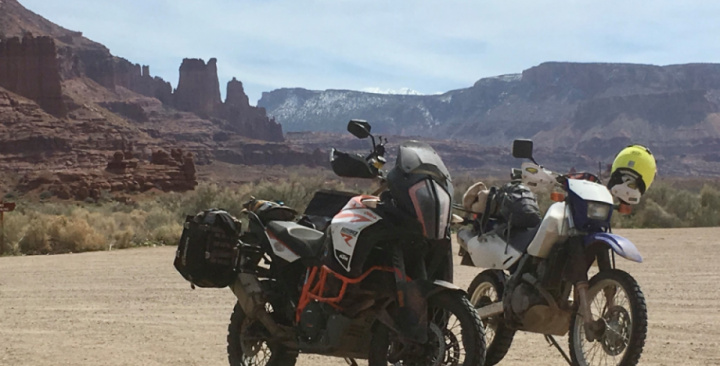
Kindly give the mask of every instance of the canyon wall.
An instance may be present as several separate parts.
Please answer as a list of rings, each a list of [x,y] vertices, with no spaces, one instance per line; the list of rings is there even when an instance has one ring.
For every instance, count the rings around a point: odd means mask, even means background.
[[[67,113],[67,109],[63,102],[58,60],[54,40],[49,37],[34,37],[29,35],[22,38],[14,37],[0,41],[0,85],[8,90],[35,101],[47,112],[56,116],[63,116]]]

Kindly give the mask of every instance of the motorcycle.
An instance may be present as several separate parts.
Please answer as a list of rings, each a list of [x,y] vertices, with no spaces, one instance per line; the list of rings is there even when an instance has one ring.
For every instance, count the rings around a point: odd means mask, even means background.
[[[335,173],[343,177],[379,178],[383,184],[374,195],[355,195],[337,212],[330,210],[327,229],[316,230],[313,220],[288,221],[270,214],[278,205],[246,205],[247,225],[240,237],[239,273],[230,287],[238,300],[231,318],[227,340],[230,365],[293,365],[299,353],[310,353],[340,357],[355,366],[357,359],[368,359],[369,365],[405,364],[422,365],[483,365],[485,352],[484,330],[481,322],[463,290],[452,284],[452,257],[450,236],[452,184],[450,175],[441,159],[429,145],[411,140],[400,145],[395,166],[385,175],[381,169],[385,161],[385,141],[376,142],[368,122],[352,119],[347,130],[360,139],[371,137],[373,150],[366,156],[331,150],[331,165]],[[318,202],[310,202],[309,206],[318,206]]]
[[[512,156],[531,160],[521,164],[521,170],[513,169],[512,178],[526,186],[551,188],[553,202],[539,224],[528,228],[514,228],[503,221],[480,213],[477,219],[466,220],[474,226],[459,230],[458,235],[464,264],[485,268],[471,283],[468,293],[486,328],[487,348],[486,365],[493,365],[501,361],[511,346],[516,330],[543,334],[571,365],[636,365],[642,352],[647,332],[647,310],[643,293],[633,276],[615,267],[615,255],[637,262],[642,262],[642,257],[632,242],[611,232],[610,219],[614,208],[623,212],[629,207],[624,204],[615,207],[612,193],[593,174],[557,174],[537,164],[532,155],[533,143],[529,140],[514,140]],[[569,332],[569,358],[552,336],[563,336]],[[588,280],[588,270],[597,265],[597,273]]]

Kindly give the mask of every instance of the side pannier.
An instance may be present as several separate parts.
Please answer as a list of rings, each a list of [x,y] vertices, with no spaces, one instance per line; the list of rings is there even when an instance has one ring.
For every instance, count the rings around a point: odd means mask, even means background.
[[[239,257],[239,238],[241,227],[241,222],[225,211],[216,209],[210,209],[193,216],[187,216],[182,234],[176,253],[174,265],[180,274],[194,286],[217,288],[227,287],[235,278],[237,264]]]

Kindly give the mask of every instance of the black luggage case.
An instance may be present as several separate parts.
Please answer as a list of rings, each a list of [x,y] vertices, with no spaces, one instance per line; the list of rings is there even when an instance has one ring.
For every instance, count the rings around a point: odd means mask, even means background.
[[[175,255],[174,266],[183,277],[194,285],[201,287],[220,288],[228,286],[235,279],[237,263],[239,258],[239,246],[240,222],[223,210],[211,209],[202,212],[194,216],[187,216],[181,238]]]

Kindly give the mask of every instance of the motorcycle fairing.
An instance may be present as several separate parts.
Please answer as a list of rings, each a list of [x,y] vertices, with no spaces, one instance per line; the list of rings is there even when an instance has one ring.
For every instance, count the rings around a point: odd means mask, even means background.
[[[521,258],[522,253],[518,251],[512,246],[507,244],[506,241],[495,232],[490,232],[479,236],[474,234],[471,230],[463,229],[458,232],[458,237],[469,254],[475,266],[488,269],[506,269],[510,267]]]
[[[611,194],[606,187],[598,183],[592,182],[585,180],[570,179],[567,183],[568,187],[568,190],[574,193],[582,199],[588,201],[596,201],[611,204],[614,202]]]
[[[412,140],[403,143],[399,148],[396,164],[405,174],[427,174],[441,181],[450,181],[450,174],[441,158],[430,145],[422,142]]]
[[[627,259],[640,263],[644,260],[635,245],[629,240],[621,236],[610,233],[593,233],[585,236],[585,247],[589,246],[595,243],[600,242],[607,244],[615,253]]]
[[[329,228],[332,240],[333,254],[338,263],[347,271],[350,272],[353,254],[359,237],[362,230],[382,219],[365,205],[362,200],[377,197],[366,195],[361,195],[352,198],[340,212],[334,216]]]
[[[421,224],[423,229],[423,233],[426,237],[434,239],[440,239],[446,236],[447,231],[450,220],[452,199],[448,193],[436,182],[430,179],[424,179],[412,186],[408,191],[410,199],[413,205],[417,219]]]

